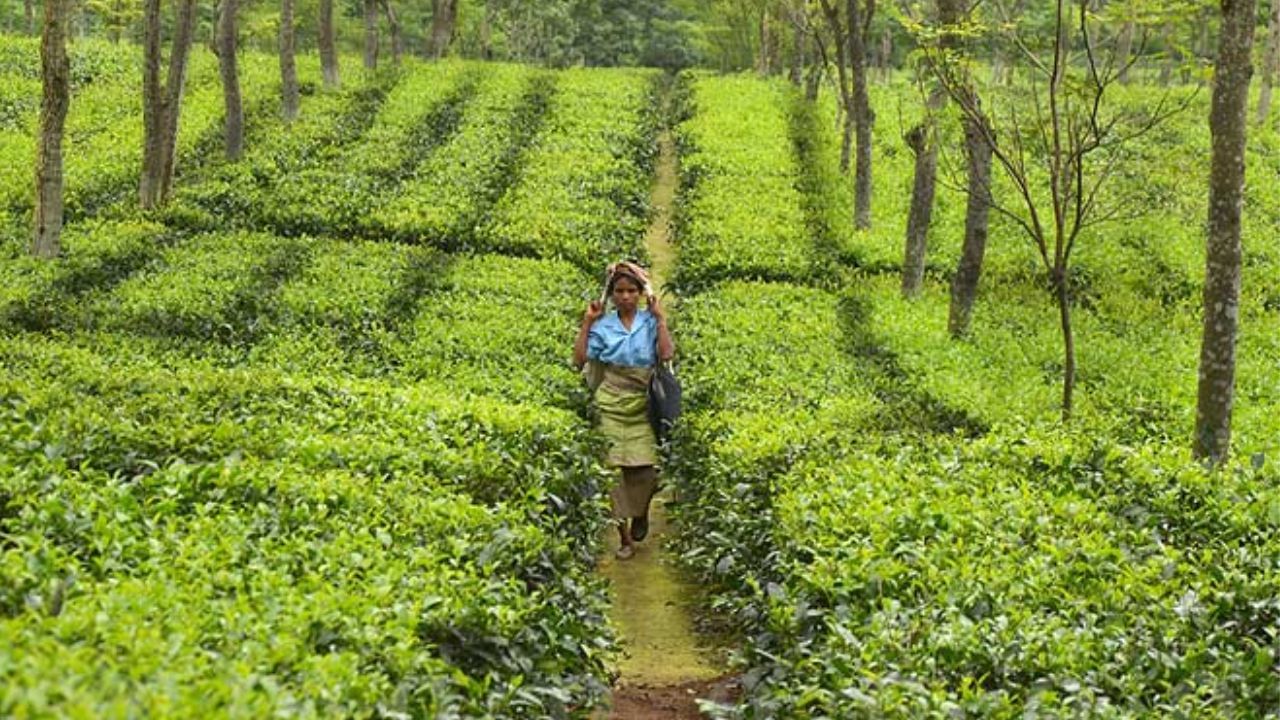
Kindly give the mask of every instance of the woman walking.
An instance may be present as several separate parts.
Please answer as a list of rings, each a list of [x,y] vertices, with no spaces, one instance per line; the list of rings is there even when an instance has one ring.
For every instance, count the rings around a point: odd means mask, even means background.
[[[620,469],[620,482],[610,493],[613,514],[620,534],[619,560],[634,556],[634,542],[644,539],[648,531],[648,506],[656,489],[658,456],[656,436],[648,421],[647,392],[650,375],[659,361],[666,362],[674,356],[674,344],[666,324],[666,315],[657,296],[652,292],[646,272],[635,263],[623,262],[609,266],[606,297],[612,300],[616,310],[606,314],[604,301],[592,301],[586,309],[574,346],[574,365],[580,369],[586,366],[588,383],[592,386],[602,431],[610,442],[605,464]],[[647,308],[639,307],[642,294],[646,297]]]

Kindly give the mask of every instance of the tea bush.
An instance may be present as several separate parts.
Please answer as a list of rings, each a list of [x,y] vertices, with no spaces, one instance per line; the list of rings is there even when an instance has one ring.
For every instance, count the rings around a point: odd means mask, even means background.
[[[684,291],[695,291],[721,279],[805,280],[812,272],[813,244],[807,233],[793,148],[788,139],[788,119],[782,102],[791,91],[781,84],[762,83],[749,76],[726,77],[698,76],[691,79],[692,116],[678,128],[681,149],[682,195],[678,237],[681,259],[675,280]]]
[[[429,244],[448,249],[476,249],[478,245],[476,230],[483,220],[483,215],[512,182],[519,157],[538,130],[547,104],[554,91],[554,76],[525,67],[512,65],[490,65],[485,73],[455,135],[421,164],[401,187],[397,198],[373,210],[372,221],[381,230],[407,241]]]
[[[654,96],[658,75],[648,71],[591,69],[568,70],[559,75],[557,93],[551,98],[541,130],[523,160],[520,180],[501,199],[480,231],[481,244],[490,249],[531,256],[563,258],[593,271],[604,257],[639,257],[648,213],[648,195],[657,121]]]
[[[1150,218],[1101,226],[1081,238],[1073,287],[1079,368],[1076,411],[1069,426],[1060,421],[1061,344],[1057,315],[1032,250],[1008,223],[994,219],[987,268],[971,335],[958,342],[946,335],[947,286],[963,224],[963,197],[940,188],[929,277],[920,298],[903,300],[897,283],[911,162],[897,138],[878,127],[876,210],[901,204],[865,233],[851,230],[852,180],[838,172],[839,135],[826,112],[792,98],[766,97],[767,82],[756,87],[719,100],[695,83],[695,113],[686,128],[731,107],[743,118],[788,112],[795,159],[797,192],[811,246],[805,251],[823,274],[788,278],[813,285],[735,282],[717,274],[683,299],[679,332],[689,410],[675,453],[682,559],[712,592],[711,605],[744,629],[744,701],[723,716],[784,717],[1263,716],[1280,700],[1276,653],[1280,567],[1275,529],[1280,518],[1274,467],[1275,314],[1268,304],[1274,242],[1258,230],[1274,223],[1264,180],[1250,189],[1258,208],[1246,223],[1247,255],[1235,423],[1236,463],[1212,474],[1187,458],[1198,353],[1203,200],[1166,174],[1150,182],[1139,173],[1117,181],[1115,198],[1143,197]],[[1188,167],[1207,139],[1203,126],[1181,116],[1159,141],[1132,147],[1131,168]],[[695,172],[682,214],[698,214],[701,185],[738,155],[727,149],[705,177]],[[1270,177],[1266,131],[1251,149],[1250,173]],[[911,90],[892,85],[876,90],[891,103]],[[1139,92],[1121,102],[1149,103]]]

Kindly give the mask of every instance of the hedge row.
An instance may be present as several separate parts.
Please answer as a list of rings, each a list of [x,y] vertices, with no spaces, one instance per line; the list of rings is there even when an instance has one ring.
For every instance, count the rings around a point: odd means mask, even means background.
[[[64,200],[70,220],[91,216],[113,203],[134,199],[141,167],[143,137],[139,72],[133,75],[112,77],[73,92],[65,136]],[[223,98],[217,75],[216,58],[197,51],[192,57],[182,110],[178,146],[178,173],[182,173],[217,156],[223,145]],[[0,204],[18,218],[28,218],[34,202],[35,106],[20,131],[0,134]],[[248,114],[251,118],[268,107],[278,88],[278,70],[267,56],[247,54],[241,64],[241,84]]]
[[[372,219],[383,231],[406,241],[427,244],[452,250],[483,247],[476,232],[489,208],[513,182],[519,157],[536,134],[555,84],[553,75],[522,66],[489,64],[454,136],[427,159],[400,188],[397,198],[372,210]]]
[[[286,235],[317,234],[342,236],[367,233],[376,226],[371,217],[395,186],[437,145],[450,135],[474,87],[477,68],[471,64],[447,62],[428,65],[412,64],[400,75],[304,98],[299,119],[289,126],[277,122],[250,150],[243,162],[221,168],[212,177],[199,179],[182,193],[183,198],[203,211],[201,226],[212,230],[227,223]]]
[[[807,280],[814,272],[815,247],[808,231],[794,150],[790,140],[785,102],[792,90],[781,84],[767,83],[745,76],[688,76],[692,116],[677,128],[681,157],[682,185],[677,235],[682,259],[675,280],[684,291],[696,291],[722,279]]]
[[[572,69],[558,74],[556,94],[551,98],[541,131],[524,157],[520,180],[502,197],[479,233],[485,248],[524,255],[563,258],[593,270],[603,257],[635,256],[640,252],[648,212],[648,195],[657,124],[655,98],[657,74],[647,71],[600,69]]]
[[[300,103],[299,117],[289,125],[277,116],[260,124],[246,144],[245,154],[239,162],[219,164],[194,176],[177,191],[174,204],[164,212],[168,224],[192,230],[215,231],[231,228],[262,229],[290,236],[326,229],[307,227],[313,218],[300,208],[309,203],[324,204],[325,196],[308,197],[295,195],[295,182],[309,188],[307,179],[337,164],[347,146],[368,131],[396,76],[359,77],[336,92],[308,85]]]
[[[1280,549],[1275,540],[1280,514],[1274,472],[1238,468],[1211,476],[1159,442],[1125,444],[1087,427],[1068,432],[1048,425],[1004,425],[977,442],[939,429],[934,418],[922,423],[918,413],[932,405],[911,399],[936,386],[893,374],[918,367],[877,342],[875,324],[858,302],[808,288],[731,282],[682,302],[682,369],[693,412],[676,457],[682,500],[682,556],[749,633],[746,701],[735,713],[749,717],[940,716],[955,712],[995,717],[1018,717],[1031,708],[1053,713],[1104,717],[1172,713],[1227,717],[1262,713],[1275,700],[1274,627],[1280,616]]]
[[[600,528],[598,448],[575,413],[458,395],[454,388],[427,382],[364,380],[315,370],[302,375],[258,365],[225,367],[215,353],[190,353],[137,337],[83,333],[68,341],[15,335],[0,343],[6,373],[0,388],[6,426],[0,531],[14,541],[4,547],[0,621],[7,625],[0,655],[18,660],[3,664],[5,712],[188,712],[199,698],[229,712],[357,713],[375,705],[421,717],[455,713],[471,716],[583,715],[600,697],[610,643],[601,618],[602,589],[589,576],[590,547]],[[123,628],[138,636],[125,648],[116,648]],[[111,664],[91,660],[112,647]]]

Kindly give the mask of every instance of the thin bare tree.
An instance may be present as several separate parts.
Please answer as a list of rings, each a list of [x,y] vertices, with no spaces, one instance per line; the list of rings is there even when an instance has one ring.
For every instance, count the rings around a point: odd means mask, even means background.
[[[1046,274],[1058,312],[1063,347],[1062,418],[1069,421],[1073,411],[1077,364],[1072,314],[1072,256],[1084,229],[1114,219],[1126,209],[1122,201],[1110,200],[1102,190],[1112,176],[1121,157],[1119,148],[1187,107],[1191,98],[1172,103],[1168,94],[1153,109],[1139,113],[1110,109],[1104,98],[1117,81],[1119,69],[1114,58],[1103,60],[1095,43],[1090,0],[1054,0],[1054,36],[1044,57],[1017,32],[1015,19],[1006,7],[992,3],[1003,14],[998,24],[1011,29],[1009,38],[1029,69],[1030,107],[1021,104],[1006,113],[998,140],[996,118],[981,106],[962,64],[948,61],[946,54],[934,54],[931,65],[950,97],[972,123],[967,129],[981,134],[1000,168],[1012,184],[1017,200],[1012,206],[992,199],[990,207],[1015,222],[1033,243]]]
[[[402,49],[402,40],[401,27],[396,14],[390,0],[378,0],[381,6],[388,23],[391,42],[392,58],[392,62],[393,66],[399,66],[401,61]]]

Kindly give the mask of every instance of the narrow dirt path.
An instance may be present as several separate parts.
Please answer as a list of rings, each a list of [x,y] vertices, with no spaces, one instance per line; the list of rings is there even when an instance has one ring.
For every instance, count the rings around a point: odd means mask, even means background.
[[[664,491],[654,498],[650,513],[651,525],[649,538],[637,545],[637,555],[628,561],[617,561],[612,554],[618,545],[617,535],[610,528],[606,553],[598,569],[611,582],[612,618],[621,635],[625,655],[620,663],[609,718],[622,720],[675,719],[679,720],[699,718],[696,699],[730,701],[736,684],[726,678],[722,652],[699,643],[689,606],[697,593],[683,581],[666,549],[666,540],[673,531],[666,519]],[[675,147],[670,131],[664,131],[658,140],[660,150],[651,200],[656,212],[645,241],[652,260],[651,278],[671,313],[678,311],[678,299],[664,288],[674,269],[676,253],[671,241],[671,220],[678,180]]]

